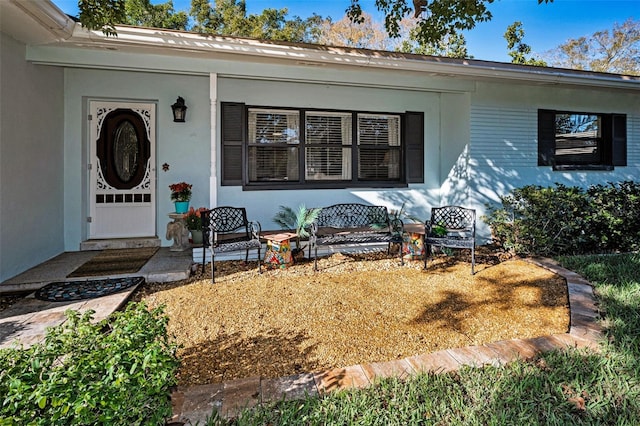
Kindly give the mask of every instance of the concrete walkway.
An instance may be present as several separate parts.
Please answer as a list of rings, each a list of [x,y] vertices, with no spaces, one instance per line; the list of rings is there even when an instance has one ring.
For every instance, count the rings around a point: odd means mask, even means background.
[[[53,302],[38,300],[31,294],[8,308],[0,312],[0,348],[5,348],[15,344],[29,346],[44,339],[46,328],[62,324],[66,319],[64,312],[68,309],[81,311],[95,310],[94,320],[99,321],[105,318],[125,304],[136,287],[131,287],[125,291],[107,296],[70,302]],[[17,276],[0,284],[0,293],[10,293],[34,291],[52,282],[67,281],[82,281],[91,279],[142,276],[149,282],[164,282],[181,280],[189,277],[192,260],[190,250],[182,252],[172,252],[167,248],[160,248],[155,254],[138,272],[130,274],[114,275],[107,277],[90,277],[66,278],[68,274],[98,254],[101,250],[64,253]]]
[[[456,370],[464,366],[500,365],[518,359],[529,359],[542,352],[568,347],[588,347],[596,350],[604,332],[598,322],[599,315],[590,283],[575,273],[560,267],[553,261],[546,259],[530,259],[534,263],[566,278],[570,305],[570,327],[567,333],[528,339],[515,339],[424,354],[393,361],[351,366],[324,371],[271,379],[257,377],[241,379],[222,383],[179,388],[172,394],[173,416],[172,421],[188,424],[203,424],[215,409],[222,417],[234,417],[243,409],[274,401],[301,399],[308,395],[317,397],[336,390],[371,386],[378,378],[395,377],[403,378],[421,372],[444,372]],[[124,304],[135,289],[108,296],[71,303],[45,302],[29,297],[0,313],[0,348],[19,342],[29,346],[43,338],[46,327],[58,325],[65,320],[63,313],[66,309],[96,310],[95,320],[104,318]],[[97,253],[94,251],[63,254],[0,285],[0,291],[34,290],[54,281],[64,281],[66,275]],[[191,252],[171,252],[166,248],[162,248],[135,276],[144,276],[148,282],[162,282],[179,280],[188,277],[191,264]]]

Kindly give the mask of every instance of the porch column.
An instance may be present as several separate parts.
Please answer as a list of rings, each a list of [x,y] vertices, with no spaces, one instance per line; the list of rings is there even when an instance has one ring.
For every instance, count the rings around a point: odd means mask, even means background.
[[[210,172],[210,195],[209,208],[213,208],[217,206],[217,197],[218,175],[217,161],[218,157],[217,144],[218,127],[217,114],[217,87],[218,77],[217,73],[210,73],[210,139],[211,137],[210,146],[211,157]]]

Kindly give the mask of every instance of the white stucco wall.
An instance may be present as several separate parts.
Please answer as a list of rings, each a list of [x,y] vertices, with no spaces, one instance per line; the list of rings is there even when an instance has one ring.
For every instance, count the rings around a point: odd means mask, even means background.
[[[63,146],[63,70],[56,67],[34,65],[25,61],[25,46],[5,35],[0,33],[0,277],[1,282],[64,251],[64,230],[63,213],[64,197],[63,174],[64,169]]]
[[[464,149],[468,135],[468,112],[468,96],[427,91],[392,88],[321,84],[310,82],[287,82],[271,80],[253,80],[226,77],[218,79],[218,101],[241,102],[251,106],[313,108],[395,113],[403,113],[407,111],[419,111],[424,113],[425,123],[425,184],[411,184],[406,188],[374,188],[287,190],[258,190],[244,191],[238,186],[222,186],[218,188],[218,204],[246,206],[249,217],[259,221],[264,229],[279,229],[272,219],[281,205],[293,207],[303,204],[308,207],[318,207],[344,202],[358,202],[385,205],[392,209],[398,209],[404,204],[407,214],[426,219],[431,206],[439,203],[441,177],[440,156],[444,155],[446,159],[457,158]],[[449,147],[443,150],[441,145],[444,141]],[[463,114],[452,114],[461,109]]]
[[[157,103],[156,180],[157,236],[161,238],[164,245],[171,245],[165,238],[167,224],[170,220],[166,215],[174,210],[168,186],[173,183],[185,181],[193,185],[192,206],[207,206],[209,197],[210,152],[209,97],[209,81],[207,76],[196,76],[118,71],[75,69],[66,69],[65,74],[65,110],[66,124],[64,138],[65,180],[65,250],[78,251],[80,242],[87,239],[88,177],[87,173],[88,143],[86,121],[88,104],[92,100],[147,101]],[[171,106],[182,95],[188,107],[186,123],[174,123]],[[169,165],[169,171],[162,171],[165,163]]]
[[[279,107],[302,107],[398,113],[409,111],[423,111],[425,119],[425,184],[415,184],[405,188],[389,188],[318,190],[283,190],[243,191],[241,187],[218,186],[214,191],[218,205],[234,205],[245,206],[251,219],[260,221],[264,229],[278,229],[272,220],[281,205],[293,207],[304,204],[310,207],[345,202],[359,202],[381,204],[396,209],[405,204],[406,213],[426,219],[431,206],[439,204],[442,167],[440,163],[442,153],[448,161],[453,161],[464,151],[468,138],[469,95],[458,93],[473,87],[467,82],[453,81],[447,82],[440,78],[425,81],[414,74],[399,72],[391,85],[387,72],[347,69],[323,69],[209,61],[210,72],[226,71],[217,78],[217,103],[228,101],[244,102],[248,105]],[[183,180],[195,185],[191,205],[209,207],[211,142],[209,115],[209,77],[172,74],[78,69],[71,68],[65,71],[65,113],[66,117],[65,140],[65,186],[67,190],[65,196],[65,250],[78,250],[79,244],[87,238],[87,207],[88,179],[86,167],[89,146],[86,137],[85,110],[90,100],[135,100],[156,102],[158,106],[157,145],[157,234],[167,246],[172,242],[164,239],[168,213],[173,211],[167,185]],[[170,106],[178,95],[184,97],[188,106],[187,124],[172,123]],[[220,127],[213,143],[220,149]],[[449,147],[441,150],[441,135]],[[161,171],[164,163],[171,165],[168,172]],[[283,76],[278,79],[267,78],[265,74]],[[219,179],[220,156],[215,169]],[[447,93],[439,92],[445,86]]]
[[[281,205],[293,207],[303,204],[309,207],[345,202],[361,202],[386,205],[396,210],[404,204],[408,215],[427,219],[432,206],[458,203],[478,210],[479,237],[489,236],[481,220],[487,202],[494,202],[513,188],[528,184],[552,185],[556,182],[586,184],[637,178],[640,159],[640,108],[638,96],[615,90],[584,89],[517,83],[510,81],[492,82],[395,70],[376,70],[364,67],[285,65],[244,59],[236,62],[226,58],[174,58],[158,55],[138,56],[115,52],[33,47],[30,54],[40,59],[74,61],[118,68],[138,67],[154,70],[150,72],[113,71],[70,68],[65,73],[65,165],[65,250],[75,250],[86,237],[87,193],[86,158],[88,150],[83,109],[91,99],[135,100],[156,102],[158,106],[157,177],[157,235],[163,238],[168,213],[173,211],[167,187],[171,183],[184,180],[194,185],[193,207],[211,207],[210,196],[220,205],[245,206],[251,219],[260,221],[264,230],[277,228],[272,219]],[[424,184],[412,184],[405,188],[361,188],[326,190],[244,190],[239,186],[220,186],[220,155],[213,169],[219,185],[210,189],[211,146],[220,151],[220,127],[210,124],[209,73],[216,73],[215,102],[241,102],[252,106],[331,109],[397,113],[423,111],[425,119]],[[561,173],[537,166],[537,112],[539,108],[562,109],[595,112],[619,112],[628,114],[629,166],[609,172],[579,172]],[[186,124],[172,123],[170,106],[179,94],[185,98],[189,107]],[[171,170],[163,173],[161,165],[168,163]],[[214,115],[219,124],[220,113],[218,108]]]

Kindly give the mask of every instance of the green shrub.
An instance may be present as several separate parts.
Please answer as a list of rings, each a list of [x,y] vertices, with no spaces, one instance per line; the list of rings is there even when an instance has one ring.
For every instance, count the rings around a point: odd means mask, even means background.
[[[638,237],[640,233],[640,184],[628,181],[624,181],[616,185],[610,184],[606,186],[598,185],[590,187],[588,193],[594,208],[594,216],[592,222],[593,229],[600,237],[600,246],[607,251],[619,251],[626,252],[640,249],[640,241]]]
[[[39,425],[64,425],[97,424],[123,425],[142,424],[164,424],[167,417],[171,415],[170,388],[176,384],[177,359],[175,355],[176,346],[168,340],[166,327],[168,319],[160,308],[149,311],[144,303],[130,303],[125,311],[117,312],[97,324],[92,323],[92,310],[81,315],[76,311],[66,311],[67,321],[60,326],[48,329],[44,342],[25,349],[11,348],[0,351],[0,424]]]
[[[501,206],[488,205],[488,214],[482,218],[490,226],[493,241],[507,249],[523,255],[536,254],[545,256],[610,252],[624,252],[638,249],[640,234],[640,186],[633,182],[623,182],[618,184],[598,185],[585,189],[558,184],[554,187],[527,186],[513,190],[511,194],[501,197]]]

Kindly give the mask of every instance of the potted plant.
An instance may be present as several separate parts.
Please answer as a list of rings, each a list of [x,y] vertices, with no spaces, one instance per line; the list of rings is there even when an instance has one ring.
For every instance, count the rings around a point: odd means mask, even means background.
[[[184,216],[184,220],[186,228],[191,232],[191,235],[193,244],[202,244],[203,241],[201,213],[207,209],[205,207],[201,207],[197,209],[196,210],[192,206]]]
[[[304,247],[300,247],[300,240],[309,236],[308,228],[316,219],[321,209],[308,209],[302,204],[295,210],[289,207],[284,206],[280,206],[280,210],[273,219],[282,229],[295,231],[296,235],[296,248],[292,250],[292,255],[294,259],[300,256],[303,251]]]
[[[185,213],[188,211],[189,203],[192,193],[192,185],[185,182],[180,182],[173,184],[169,185],[171,192],[171,199],[175,205],[175,213]]]

